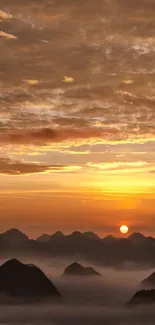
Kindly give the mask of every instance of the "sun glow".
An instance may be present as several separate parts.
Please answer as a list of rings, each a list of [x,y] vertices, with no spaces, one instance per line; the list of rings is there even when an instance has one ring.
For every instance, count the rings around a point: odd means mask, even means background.
[[[123,234],[129,233],[128,232],[129,230],[127,226],[126,225],[122,225],[120,228],[120,232]]]

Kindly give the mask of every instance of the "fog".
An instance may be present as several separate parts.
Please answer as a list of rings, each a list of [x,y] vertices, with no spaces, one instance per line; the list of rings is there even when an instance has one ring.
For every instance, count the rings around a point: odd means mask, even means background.
[[[155,311],[153,307],[145,308],[137,308],[133,310],[129,310],[124,308],[106,307],[97,306],[95,307],[74,305],[66,306],[53,306],[47,305],[45,306],[26,306],[21,307],[21,306],[13,308],[14,307],[0,307],[0,320],[1,324],[23,324],[30,325],[34,324],[59,325],[88,325],[86,324],[95,325],[121,325],[154,325]]]
[[[133,268],[129,270],[125,269],[117,269],[101,267],[97,265],[89,264],[85,263],[82,261],[78,261],[81,265],[86,266],[91,266],[103,276],[99,277],[67,277],[62,275],[66,266],[73,262],[73,260],[53,260],[49,263],[39,263],[39,266],[50,279],[51,279],[67,302],[72,303],[81,303],[85,305],[90,304],[96,305],[111,306],[121,306],[126,304],[126,303],[136,291],[140,289],[140,285],[141,281],[152,273],[155,269],[143,270]]]
[[[154,270],[139,270],[133,269],[127,270],[121,270],[108,268],[104,268],[94,265],[90,265],[102,274],[102,277],[80,278],[82,277],[66,277],[62,276],[65,266],[74,261],[59,260],[57,259],[44,262],[28,261],[24,261],[33,263],[40,267],[56,286],[59,291],[62,295],[64,299],[62,305],[54,305],[51,303],[46,304],[10,306],[2,305],[0,307],[0,325],[7,324],[22,324],[31,325],[35,324],[48,325],[71,325],[75,324],[80,325],[95,324],[93,325],[107,324],[115,325],[119,324],[128,325],[153,325],[155,317],[155,309],[152,307],[128,309],[127,303],[134,293],[140,289],[140,282]],[[83,263],[80,264],[87,265]]]

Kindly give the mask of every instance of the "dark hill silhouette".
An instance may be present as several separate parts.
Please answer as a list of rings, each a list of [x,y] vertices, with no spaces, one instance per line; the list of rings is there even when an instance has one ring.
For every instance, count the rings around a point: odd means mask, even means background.
[[[60,231],[58,231],[55,233],[50,237],[60,239],[64,237],[65,235]]]
[[[63,275],[66,276],[101,276],[101,274],[96,271],[96,270],[91,267],[84,267],[78,263],[75,262],[68,266],[66,268],[64,271]]]
[[[95,233],[91,232],[85,232],[81,234],[83,235],[83,236],[91,239],[95,239],[98,240],[99,238]]]
[[[147,304],[151,304],[155,303],[155,290],[143,290],[136,292],[136,293],[128,303],[129,306],[133,306]]]
[[[46,234],[42,234],[44,235],[39,236],[36,241],[37,241],[41,243],[46,243],[50,241],[51,237],[51,235]]]
[[[51,235],[45,234],[44,234],[37,238],[37,241],[44,242],[52,241],[54,238],[54,240],[58,239],[60,240],[64,238],[85,238],[83,237],[90,239],[99,239],[99,238],[95,233],[91,232],[84,232],[82,233],[78,231],[76,231],[68,235],[64,235],[61,231],[57,231],[57,232]]]
[[[112,235],[109,235],[107,236],[102,239],[104,243],[108,244],[116,242],[118,239],[119,238],[117,238]]]
[[[28,236],[27,236],[23,233],[17,229],[11,229],[5,232],[0,234],[0,239],[3,243],[4,244],[10,246],[15,246],[20,245],[28,241],[29,240]]]
[[[146,288],[153,288],[151,289],[155,288],[155,272],[153,272],[153,273],[141,282],[141,285]]]
[[[29,259],[33,258],[37,259],[44,258],[60,257],[70,258],[73,260],[78,260],[85,261],[89,263],[95,263],[107,266],[120,268],[130,264],[145,267],[155,267],[155,238],[150,237],[146,237],[142,234],[135,233],[129,236],[129,238],[117,238],[112,236],[108,236],[104,238],[100,238],[92,232],[86,232],[82,233],[78,231],[66,235],[59,231],[52,235],[47,235],[45,234],[41,236],[36,240],[31,240],[23,233],[16,229],[12,229],[0,235],[0,244],[1,256],[3,259],[6,255],[9,258],[15,257],[19,259],[22,256]]]
[[[13,259],[4,263],[0,268],[0,294],[4,294],[11,297],[18,298],[35,298],[33,299],[41,298],[41,299],[50,297],[51,298],[60,298],[61,296],[57,289],[49,279],[45,275],[40,269],[33,265],[26,265],[15,259]]]
[[[64,237],[66,236],[60,231],[57,231],[57,232],[51,235],[45,234],[44,234],[37,238],[37,241],[40,242],[45,243],[49,242],[53,240],[60,240]]]
[[[136,244],[139,243],[143,242],[146,238],[143,234],[139,233],[135,233],[131,234],[128,238],[129,240]]]

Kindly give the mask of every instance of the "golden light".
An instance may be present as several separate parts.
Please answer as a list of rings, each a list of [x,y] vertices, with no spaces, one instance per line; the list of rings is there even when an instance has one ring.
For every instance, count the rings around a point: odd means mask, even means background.
[[[122,225],[120,228],[120,232],[123,234],[129,233],[128,232],[129,230],[127,226],[126,225]]]

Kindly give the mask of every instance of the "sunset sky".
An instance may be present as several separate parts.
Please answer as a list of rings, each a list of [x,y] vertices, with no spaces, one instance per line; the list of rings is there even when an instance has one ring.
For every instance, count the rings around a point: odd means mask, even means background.
[[[126,223],[132,231],[144,232],[146,234],[155,235],[155,36],[155,24],[154,20],[155,0],[19,0],[0,0],[0,172],[0,232],[12,227],[17,227],[33,236],[46,232],[51,233],[57,230],[61,230],[67,233],[76,230],[86,231],[91,230],[102,236],[109,233],[118,234],[119,225]]]

